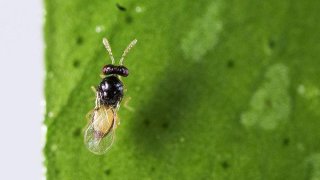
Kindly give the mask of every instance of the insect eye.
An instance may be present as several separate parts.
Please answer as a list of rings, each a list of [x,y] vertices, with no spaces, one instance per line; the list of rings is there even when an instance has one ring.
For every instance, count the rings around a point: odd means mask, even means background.
[[[115,68],[116,68],[116,66],[109,64],[107,65],[106,65],[102,68],[102,72],[104,75],[108,75],[113,73]]]
[[[129,75],[129,70],[124,66],[118,66],[119,75],[126,77]]]

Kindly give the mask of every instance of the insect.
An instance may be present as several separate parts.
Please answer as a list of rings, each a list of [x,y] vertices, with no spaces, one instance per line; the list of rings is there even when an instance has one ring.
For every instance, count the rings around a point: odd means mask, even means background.
[[[111,147],[114,141],[115,137],[115,130],[118,124],[117,113],[120,107],[121,102],[124,94],[124,89],[122,81],[120,80],[120,76],[125,77],[129,76],[129,71],[123,64],[124,59],[127,54],[133,46],[137,43],[136,39],[132,41],[124,51],[119,61],[119,65],[114,65],[115,63],[114,56],[113,58],[111,47],[107,39],[103,37],[103,43],[108,53],[111,60],[111,64],[105,65],[102,69],[103,78],[97,88],[93,88],[95,92],[96,96],[95,105],[94,109],[89,114],[89,122],[85,131],[84,140],[85,144],[90,151],[96,154],[103,154],[107,152]]]

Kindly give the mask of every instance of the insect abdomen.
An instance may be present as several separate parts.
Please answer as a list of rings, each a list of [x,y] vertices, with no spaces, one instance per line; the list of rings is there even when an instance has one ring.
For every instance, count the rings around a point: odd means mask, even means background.
[[[91,122],[93,126],[94,130],[94,136],[97,138],[102,138],[108,134],[113,126],[114,126],[116,116],[114,111],[112,108],[108,108],[104,106],[101,106],[101,107],[95,110],[92,117]]]

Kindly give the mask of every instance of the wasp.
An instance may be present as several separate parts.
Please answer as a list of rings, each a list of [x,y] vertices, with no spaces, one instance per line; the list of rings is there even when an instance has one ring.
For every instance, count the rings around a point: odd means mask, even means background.
[[[84,140],[85,144],[90,151],[96,154],[103,154],[107,152],[111,147],[114,141],[115,137],[115,130],[119,121],[117,118],[117,113],[120,107],[120,104],[123,98],[124,92],[124,87],[120,77],[127,77],[129,74],[129,70],[123,64],[124,59],[130,50],[137,42],[136,38],[130,43],[124,51],[119,61],[119,65],[115,65],[115,61],[112,52],[111,47],[107,39],[103,37],[103,43],[108,53],[111,60],[111,64],[103,65],[102,72],[102,80],[99,85],[95,88],[93,88],[96,94],[95,105],[94,109],[89,114],[89,122],[85,131]]]

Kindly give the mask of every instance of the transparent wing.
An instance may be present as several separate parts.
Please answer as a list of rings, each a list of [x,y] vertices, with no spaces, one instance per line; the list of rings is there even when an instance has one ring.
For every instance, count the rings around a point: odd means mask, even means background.
[[[96,154],[103,154],[107,152],[111,147],[114,141],[115,137],[116,121],[117,121],[116,116],[116,112],[113,108],[105,106],[101,106],[100,108],[96,109],[92,112],[91,119],[85,132],[84,138],[85,144],[90,151]]]

